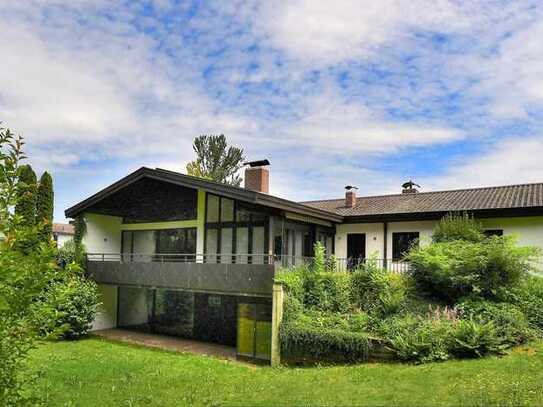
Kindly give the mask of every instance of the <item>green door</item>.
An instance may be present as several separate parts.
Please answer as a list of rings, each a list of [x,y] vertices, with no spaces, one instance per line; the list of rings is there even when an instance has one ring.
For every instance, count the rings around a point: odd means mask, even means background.
[[[239,356],[265,360],[270,360],[271,356],[271,306],[268,304],[256,304],[240,303],[238,307],[237,352]]]

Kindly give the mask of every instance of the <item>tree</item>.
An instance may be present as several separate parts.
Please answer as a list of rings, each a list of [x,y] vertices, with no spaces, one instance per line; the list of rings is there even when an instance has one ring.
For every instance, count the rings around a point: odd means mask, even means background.
[[[43,294],[52,281],[57,269],[54,259],[54,248],[50,245],[39,245],[33,250],[26,252],[20,248],[28,247],[28,242],[36,241],[39,228],[29,224],[35,222],[35,213],[31,220],[28,216],[31,208],[28,192],[22,195],[20,190],[32,185],[32,179],[30,169],[22,170],[18,163],[24,158],[22,150],[23,142],[22,138],[17,138],[7,129],[0,128],[0,234],[6,238],[0,243],[0,399],[0,405],[10,405],[31,404],[28,394],[31,389],[29,385],[30,376],[26,373],[24,362],[29,351],[33,346],[40,329],[36,316],[36,299]],[[23,184],[18,178],[24,174],[27,178]],[[14,207],[18,208],[16,216],[10,209]]]
[[[51,176],[48,172],[44,172],[41,177],[37,192],[36,215],[36,224],[42,224],[42,227],[40,237],[43,242],[50,242],[52,235],[52,229],[54,205],[54,200],[53,181]]]
[[[214,181],[237,186],[241,184],[241,178],[238,174],[244,160],[243,149],[227,145],[226,136],[222,135],[203,135],[196,137],[193,144],[193,148],[197,156],[197,159],[187,164],[187,171],[189,175],[210,179]]]
[[[24,225],[30,227],[36,224],[37,183],[37,179],[35,173],[30,165],[21,165],[18,170],[17,197],[17,202],[15,205],[15,214],[21,217]]]

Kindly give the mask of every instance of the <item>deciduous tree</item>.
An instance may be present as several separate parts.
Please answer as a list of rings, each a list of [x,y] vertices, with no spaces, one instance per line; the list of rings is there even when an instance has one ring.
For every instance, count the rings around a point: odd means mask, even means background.
[[[197,156],[196,160],[190,162],[187,166],[187,174],[231,185],[239,186],[242,180],[238,173],[244,160],[243,149],[228,145],[225,135],[203,135],[196,137],[193,144],[193,148]]]

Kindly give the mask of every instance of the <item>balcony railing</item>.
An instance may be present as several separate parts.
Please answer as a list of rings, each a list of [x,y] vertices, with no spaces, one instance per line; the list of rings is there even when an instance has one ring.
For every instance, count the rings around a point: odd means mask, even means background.
[[[297,266],[306,265],[312,267],[315,261],[315,257],[300,256],[260,254],[210,254],[178,253],[174,254],[168,253],[159,254],[153,253],[87,253],[87,261],[96,262],[146,263],[194,263],[217,264],[236,264],[273,265],[278,267],[291,268]],[[405,261],[394,259],[360,258],[361,259],[349,258],[339,258],[332,256],[325,258],[326,268],[330,270],[343,271],[353,271],[362,268],[372,267],[383,268],[393,272],[403,273],[409,271],[409,263]],[[334,268],[332,262],[336,262]]]

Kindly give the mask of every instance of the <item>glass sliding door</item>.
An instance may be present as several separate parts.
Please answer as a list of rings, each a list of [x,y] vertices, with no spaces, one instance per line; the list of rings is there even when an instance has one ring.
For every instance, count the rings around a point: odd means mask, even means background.
[[[156,235],[155,231],[150,230],[150,231],[133,231],[133,252],[132,261],[143,262],[151,262],[154,260],[154,256],[156,252]]]
[[[265,229],[262,225],[261,227],[253,227],[252,234],[252,250],[251,255],[252,253],[251,259],[253,264],[264,264],[266,259],[264,255],[265,253],[264,249],[265,243]]]
[[[206,230],[206,252],[204,257],[204,261],[210,263],[214,263],[217,261],[217,257],[216,257],[218,249],[218,229],[210,229],[212,228]]]
[[[247,254],[249,253],[249,227],[238,227],[236,231],[236,253],[237,255],[235,259],[236,263],[244,264],[248,264],[248,258]]]
[[[264,254],[268,253],[266,235],[269,222],[269,216],[259,210],[254,206],[225,197],[221,197],[207,193],[207,200],[205,230],[205,257],[207,262],[235,263],[264,262]]]
[[[195,261],[197,228],[181,228],[179,229],[151,230],[135,231],[124,231],[122,237],[122,260],[127,261],[146,262],[159,261],[163,262],[170,261]]]
[[[221,253],[220,259],[221,263],[232,263],[233,245],[233,228],[221,228],[221,248],[220,255]]]

